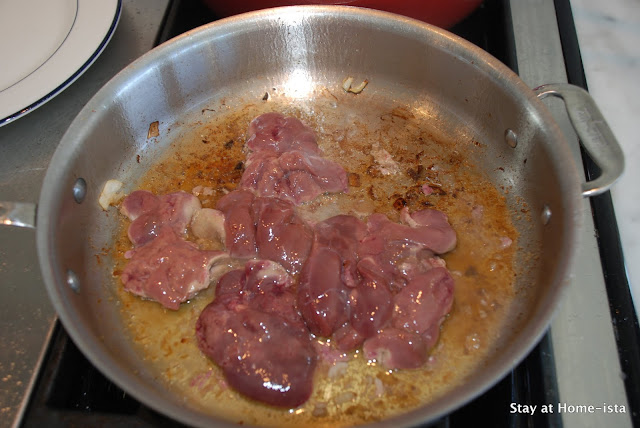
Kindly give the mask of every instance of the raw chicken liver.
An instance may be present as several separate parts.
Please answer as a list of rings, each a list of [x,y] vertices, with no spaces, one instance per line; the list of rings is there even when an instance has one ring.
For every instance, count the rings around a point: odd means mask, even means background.
[[[219,251],[202,251],[194,244],[185,240],[183,236],[194,213],[201,208],[199,200],[194,196],[182,191],[159,196],[154,195],[149,191],[137,190],[127,196],[122,203],[121,210],[132,221],[128,229],[128,235],[135,247],[124,255],[130,260],[120,277],[125,289],[137,295],[154,300],[171,310],[178,310],[181,303],[191,298],[201,290],[209,286],[211,279],[211,268],[217,262],[227,258],[226,253]]]
[[[347,191],[348,183],[346,171],[337,163],[323,157],[318,145],[313,131],[296,118],[286,117],[278,113],[266,113],[254,119],[249,126],[249,138],[246,144],[251,151],[246,162],[246,168],[240,182],[241,187],[252,190],[259,196],[279,198],[291,201],[297,205],[314,199],[321,194]]]
[[[356,269],[358,244],[364,238],[366,231],[366,226],[358,219],[352,216],[340,215],[319,223],[315,227],[315,239],[311,252],[300,277],[298,288],[298,303],[311,332],[317,335],[329,337],[349,319],[348,309],[350,288],[355,287],[358,280]]]
[[[220,279],[215,300],[201,313],[196,326],[196,335],[200,349],[217,364],[221,367],[229,384],[243,394],[256,400],[275,406],[291,408],[304,403],[311,394],[313,386],[312,382],[317,358],[310,334],[295,307],[295,297],[290,290],[291,278],[282,267],[272,261],[252,260],[247,263],[244,270],[231,271]]]
[[[393,223],[383,214],[371,214],[366,225],[355,217],[343,215],[331,218],[316,225],[314,245],[300,277],[298,288],[298,304],[308,328],[317,336],[332,337],[336,348],[342,351],[355,350],[364,344],[365,355],[391,369],[419,367],[425,362],[429,351],[437,341],[440,325],[452,306],[454,281],[436,253],[450,250],[455,244],[456,236],[443,213],[435,210],[424,210],[411,213],[404,211],[401,218],[408,224]]]
[[[309,253],[313,239],[313,233],[311,229],[297,214],[291,202],[275,198],[256,197],[250,192],[246,190],[236,190],[226,195],[218,201],[217,208],[225,215],[225,223],[226,247],[231,256],[242,258],[258,257],[275,261],[281,264],[292,274],[297,274],[301,269]]]
[[[215,299],[202,311],[195,326],[199,349],[221,368],[228,384],[247,397],[273,406],[291,408],[301,405],[311,396],[319,349],[321,358],[331,358],[361,348],[365,357],[391,369],[411,369],[423,366],[437,340],[441,324],[451,309],[455,283],[439,255],[455,248],[457,238],[444,213],[430,209],[411,212],[403,208],[399,224],[378,213],[371,214],[365,222],[352,215],[338,215],[310,226],[298,215],[296,207],[324,193],[347,191],[348,183],[344,168],[323,156],[312,130],[298,120],[271,112],[255,118],[249,126],[247,146],[250,151],[239,187],[218,200],[216,209],[201,209],[198,199],[181,191],[159,197],[143,191],[133,192],[123,203],[122,212],[133,221],[128,233],[136,247],[127,254],[131,259],[121,277],[128,291],[156,300],[172,310],[209,283],[212,265],[228,254],[201,250],[182,238],[194,212],[198,212],[191,229],[200,238],[223,241],[229,256],[243,260],[245,267],[224,273],[217,281]],[[331,338],[320,348],[314,337]]]
[[[261,115],[252,120],[249,126],[248,133],[249,137],[246,143],[247,147],[254,152],[259,152],[278,155],[291,150],[297,150],[314,155],[321,155],[321,151],[318,147],[314,131],[299,120],[292,117],[288,117],[276,112],[269,112]]]
[[[158,233],[158,228],[164,225],[169,225],[180,237],[186,232],[186,228],[195,212],[200,209],[201,205],[197,197],[182,191],[157,196],[148,191],[138,190],[128,195],[122,202],[121,210],[132,222],[128,229],[129,240],[136,245],[141,245],[153,239]]]
[[[199,250],[196,245],[183,239],[168,225],[163,225],[158,228],[154,239],[128,252],[130,260],[120,277],[125,289],[137,295],[154,300],[166,307],[173,310],[178,310],[181,303],[193,297],[199,291],[208,287],[211,280],[209,271],[216,262],[227,258],[226,253],[219,251],[207,251]]]

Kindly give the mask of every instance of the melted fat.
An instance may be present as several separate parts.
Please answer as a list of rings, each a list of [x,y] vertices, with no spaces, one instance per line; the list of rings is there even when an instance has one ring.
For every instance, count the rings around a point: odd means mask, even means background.
[[[174,141],[165,156],[145,174],[138,186],[158,194],[182,189],[190,193],[195,186],[212,187],[215,194],[200,197],[203,207],[214,207],[217,199],[234,188],[242,172],[238,164],[244,160],[244,133],[251,119],[267,110],[296,115],[315,129],[324,153],[342,164],[351,175],[351,188],[347,194],[323,196],[301,207],[304,216],[313,222],[340,213],[349,213],[363,217],[377,210],[397,221],[400,207],[406,205],[412,210],[430,206],[445,212],[458,236],[457,249],[443,256],[456,281],[453,309],[443,324],[439,341],[424,368],[391,372],[365,360],[360,353],[348,355],[348,364],[341,363],[329,378],[329,363],[319,362],[311,399],[298,409],[286,410],[272,408],[249,400],[227,387],[220,370],[198,350],[193,328],[201,311],[213,298],[213,286],[174,312],[125,292],[116,278],[125,264],[124,252],[131,247],[126,235],[127,220],[123,220],[113,254],[115,262],[114,281],[126,326],[143,355],[157,370],[159,377],[187,403],[235,422],[277,426],[346,426],[374,421],[415,408],[441,395],[459,383],[486,360],[508,321],[507,316],[514,297],[514,261],[518,236],[504,197],[470,160],[482,146],[471,139],[449,138],[440,134],[430,119],[417,117],[410,109],[400,106],[377,106],[368,113],[359,109],[357,103],[365,101],[363,95],[334,95],[312,108],[296,108],[273,101],[247,105],[242,109],[226,113],[203,111],[202,121]],[[372,153],[382,148],[389,152],[401,168],[398,174],[384,175]],[[437,191],[426,197],[420,189],[425,182]],[[219,248],[221,244],[201,241],[202,248]],[[472,209],[483,206],[483,217],[472,216]],[[500,245],[505,236],[515,243],[506,249]]]

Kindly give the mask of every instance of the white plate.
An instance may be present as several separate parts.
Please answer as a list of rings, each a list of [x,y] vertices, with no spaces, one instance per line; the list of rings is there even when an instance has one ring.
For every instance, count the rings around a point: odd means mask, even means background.
[[[122,0],[10,0],[0,2],[0,127],[34,110],[54,97],[77,79],[95,60],[107,45],[118,23],[122,6]]]

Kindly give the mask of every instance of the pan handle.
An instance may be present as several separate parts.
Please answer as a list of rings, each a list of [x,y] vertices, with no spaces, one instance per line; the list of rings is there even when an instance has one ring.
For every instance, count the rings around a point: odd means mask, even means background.
[[[564,100],[569,117],[577,135],[583,146],[601,170],[600,176],[595,179],[582,184],[582,197],[589,197],[598,195],[607,191],[623,173],[624,167],[624,155],[620,146],[593,99],[587,91],[577,86],[569,84],[548,84],[536,87],[534,91],[540,100],[550,95],[558,97]]]
[[[35,229],[36,217],[36,209],[37,207],[35,203],[25,203],[0,201],[0,223],[5,225]]]

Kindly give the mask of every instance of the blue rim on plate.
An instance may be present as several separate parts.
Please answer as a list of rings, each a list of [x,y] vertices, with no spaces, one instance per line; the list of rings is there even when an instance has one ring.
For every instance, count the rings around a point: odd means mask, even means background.
[[[122,0],[113,0],[109,2],[104,1],[103,6],[109,3],[113,6],[113,15],[109,14],[99,23],[86,23],[85,27],[91,27],[91,31],[102,33],[104,30],[104,35],[99,43],[93,46],[89,46],[77,54],[87,58],[80,66],[76,66],[61,73],[57,76],[51,78],[57,79],[61,82],[52,89],[41,89],[42,94],[38,94],[39,99],[22,106],[19,101],[15,101],[15,111],[0,119],[0,127],[8,124],[40,107],[60,93],[81,76],[95,61],[103,51],[111,39],[120,19],[122,8]],[[56,60],[56,56],[65,44],[74,39],[82,39],[85,34],[78,33],[78,11],[86,6],[89,10],[92,6],[85,0],[77,0],[76,14],[72,27],[62,43],[43,64],[16,83],[0,92],[0,102],[7,102],[2,100],[3,92],[24,85],[32,84],[29,79],[43,71],[43,65]]]

